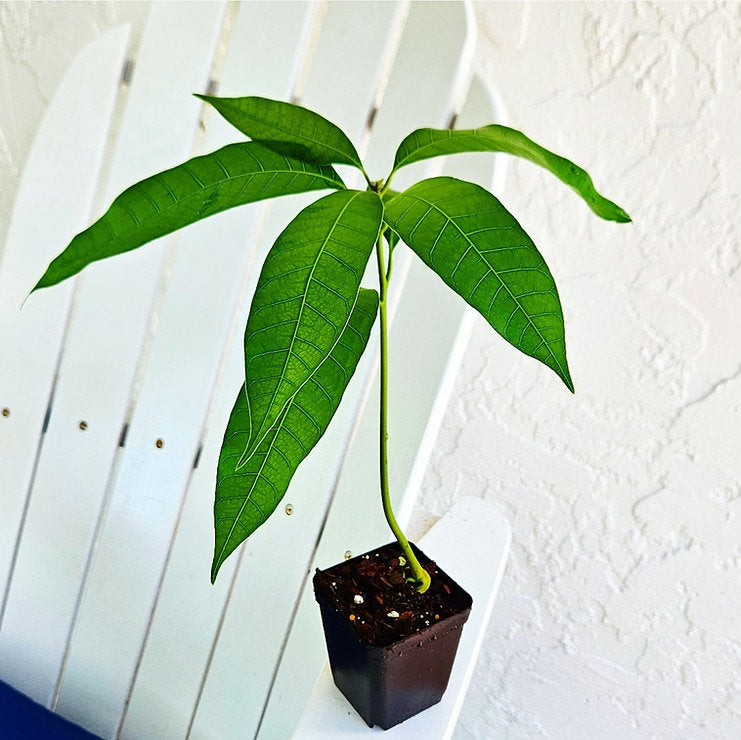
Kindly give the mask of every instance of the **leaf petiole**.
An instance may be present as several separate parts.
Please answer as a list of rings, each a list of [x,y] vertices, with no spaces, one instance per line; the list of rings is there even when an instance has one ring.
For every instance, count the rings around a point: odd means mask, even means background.
[[[379,192],[379,196],[383,197],[388,190],[390,186],[391,181],[397,169],[393,169],[382,186]]]

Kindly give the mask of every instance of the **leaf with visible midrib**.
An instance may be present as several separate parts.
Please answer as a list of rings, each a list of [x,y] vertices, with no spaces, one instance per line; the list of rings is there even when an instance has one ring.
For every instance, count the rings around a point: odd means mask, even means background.
[[[342,191],[324,197],[301,211],[279,236],[265,260],[252,303],[245,332],[245,376],[252,427],[251,440],[245,451],[245,458],[249,457],[282,412],[286,404],[325,359],[339,339],[349,319],[362,277],[380,228],[383,208],[380,198],[370,191]]]
[[[376,291],[361,288],[347,326],[332,351],[306,384],[290,400],[281,416],[250,458],[239,466],[249,439],[250,412],[243,386],[239,393],[226,430],[218,464],[215,506],[215,546],[211,577],[213,583],[221,566],[228,556],[269,517],[281,500],[298,466],[314,447],[325,431],[337,408],[348,383],[367,344],[369,334],[377,312],[378,298]]]
[[[332,167],[312,165],[277,153],[253,141],[229,145],[209,154],[197,157],[146,179],[130,187],[116,198],[106,213],[90,227],[76,236],[62,253],[53,260],[33,290],[49,287],[77,273],[92,262],[126,252],[199,220],[236,206],[278,196],[321,189],[344,189],[344,184]]]
[[[483,151],[509,153],[528,160],[548,170],[580,195],[597,215],[605,219],[623,223],[631,221],[629,215],[619,206],[597,192],[590,176],[586,171],[569,160],[554,153],[535,143],[520,131],[501,125],[493,124],[476,129],[460,130],[419,129],[413,132],[402,141],[397,151],[394,164],[394,171],[406,165],[432,157],[457,153]]]
[[[385,219],[411,248],[453,289],[482,314],[497,332],[524,353],[538,359],[556,372],[569,389],[573,389],[566,358],[563,315],[555,283],[545,262],[532,241],[514,218],[493,195],[476,185],[446,176],[422,181],[397,196],[386,206]]]
[[[272,149],[315,164],[347,164],[363,169],[359,156],[353,144],[341,129],[320,115],[301,106],[254,96],[233,98],[225,98],[198,94],[197,97],[209,103],[230,123],[247,136]]]

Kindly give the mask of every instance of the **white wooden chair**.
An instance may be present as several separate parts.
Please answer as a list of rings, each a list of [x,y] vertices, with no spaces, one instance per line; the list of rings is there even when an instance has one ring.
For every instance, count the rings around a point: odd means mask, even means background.
[[[261,260],[285,222],[309,201],[301,197],[238,208],[84,272],[77,279],[34,295],[18,310],[29,290],[54,256],[128,184],[241,136],[204,107],[191,92],[293,98],[340,124],[359,145],[372,176],[385,173],[400,139],[415,127],[480,124],[503,117],[472,72],[475,32],[470,7],[460,3],[337,3],[153,3],[137,53],[130,52],[128,27],[114,28],[79,53],[50,103],[25,167],[0,269],[0,673],[2,678],[39,702],[107,738],[289,738],[305,708],[301,733],[309,738],[322,690],[307,703],[325,655],[318,615],[307,579],[312,570],[390,539],[378,502],[376,466],[375,353],[369,348],[324,439],[299,470],[285,499],[293,514],[279,510],[224,567],[215,588],[209,585],[213,480],[223,429],[243,373],[240,336]],[[392,487],[400,520],[407,522],[474,318],[460,300],[408,252],[395,266],[391,374]],[[496,534],[484,548],[494,571],[477,589],[494,594],[508,546],[507,526],[491,510],[468,517]],[[503,165],[491,155],[453,159],[444,168],[498,189]],[[469,677],[488,614],[483,605],[462,659]],[[468,680],[464,674],[444,719],[452,728]],[[439,172],[443,163],[434,161],[403,176]],[[444,561],[445,536],[428,553]]]

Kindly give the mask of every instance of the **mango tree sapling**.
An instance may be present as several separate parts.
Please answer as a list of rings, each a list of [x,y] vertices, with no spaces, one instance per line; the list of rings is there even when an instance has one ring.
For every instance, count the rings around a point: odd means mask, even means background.
[[[216,477],[214,555],[210,574],[213,582],[226,558],[269,517],[282,499],[297,468],[325,432],[367,345],[377,315],[380,323],[380,487],[383,510],[419,592],[427,591],[431,579],[414,554],[391,509],[388,479],[388,289],[395,250],[403,243],[470,305],[510,344],[549,367],[573,391],[566,355],[563,312],[553,276],[533,241],[494,195],[478,185],[450,177],[427,178],[399,193],[389,187],[398,169],[429,158],[463,152],[505,152],[528,160],[551,172],[578,193],[599,217],[618,222],[630,222],[627,212],[597,192],[588,173],[571,162],[543,148],[515,129],[493,124],[470,130],[418,129],[402,140],[387,178],[371,180],[353,144],[337,126],[304,107],[258,97],[224,98],[198,95],[250,140],[234,143],[137,182],[118,196],[101,218],[80,234],[53,260],[33,290],[50,287],[78,273],[89,263],[129,251],[199,220],[240,205],[289,194],[319,190],[333,190],[302,210],[283,230],[268,253],[257,284],[244,333],[245,375],[225,431]],[[348,189],[332,164],[355,166],[365,178],[366,190]],[[378,277],[377,289],[360,287],[365,268],[374,253]]]

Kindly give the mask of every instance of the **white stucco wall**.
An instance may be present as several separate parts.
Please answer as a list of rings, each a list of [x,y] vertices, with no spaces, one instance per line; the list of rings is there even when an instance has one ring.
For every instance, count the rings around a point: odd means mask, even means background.
[[[567,346],[577,394],[569,395],[553,374],[514,352],[479,322],[424,485],[419,525],[463,492],[480,494],[502,506],[513,526],[513,553],[456,738],[741,738],[741,548],[741,248],[738,229],[741,186],[741,5],[734,3],[479,3],[480,68],[505,99],[512,124],[586,167],[602,190],[626,208],[635,222],[627,227],[598,221],[574,194],[528,163],[515,163],[509,173],[506,202],[543,251],[558,281],[566,318]]]
[[[741,251],[737,233],[741,158],[738,136],[741,105],[741,5],[734,3],[480,3],[479,67],[506,100],[511,124],[589,169],[598,187],[628,210],[635,222],[627,227],[598,221],[575,195],[529,163],[512,163],[505,202],[542,249],[558,282],[565,311],[570,364],[578,393],[572,397],[552,374],[512,350],[479,322],[424,485],[414,528],[420,531],[462,493],[483,495],[502,507],[513,525],[514,548],[491,627],[457,731],[456,738],[732,738],[741,736],[741,636],[738,628],[741,494],[741,332]],[[83,44],[114,24],[143,18],[146,3],[18,3],[0,3],[0,240],[2,244],[19,177],[40,117],[66,66]]]

